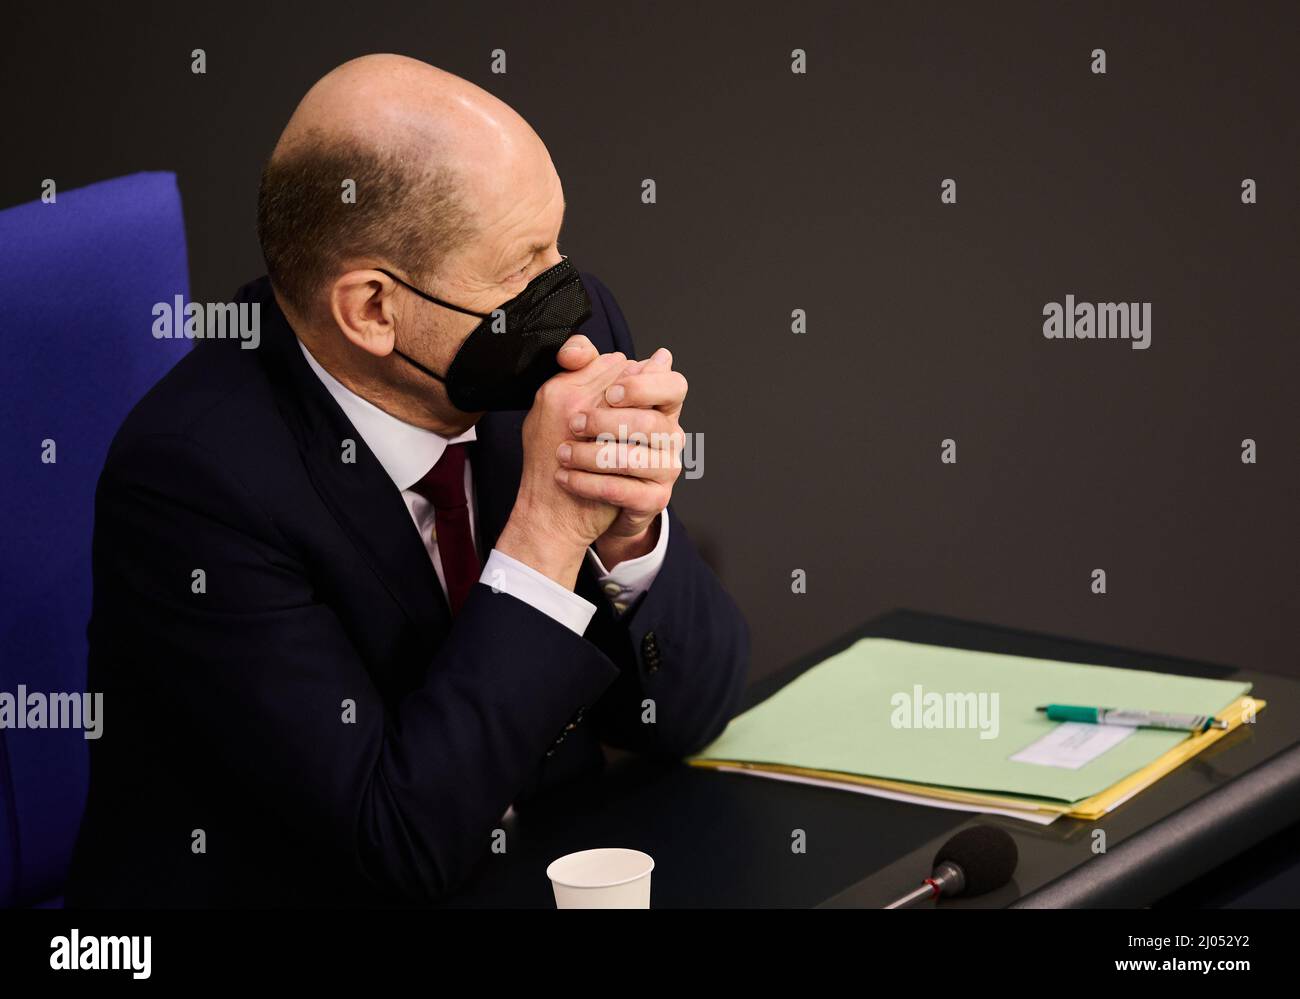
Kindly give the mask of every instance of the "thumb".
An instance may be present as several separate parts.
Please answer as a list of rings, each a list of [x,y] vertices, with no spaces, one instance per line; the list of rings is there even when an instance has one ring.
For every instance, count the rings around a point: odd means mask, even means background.
[[[571,371],[581,369],[594,360],[598,352],[590,340],[584,334],[574,334],[568,338],[557,354],[557,360],[561,367]]]

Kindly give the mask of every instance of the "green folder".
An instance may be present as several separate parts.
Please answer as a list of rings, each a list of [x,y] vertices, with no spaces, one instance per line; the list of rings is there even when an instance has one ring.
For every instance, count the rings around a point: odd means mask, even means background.
[[[887,639],[865,638],[807,671],[768,699],[732,720],[723,734],[691,759],[777,764],[989,793],[1008,793],[1072,803],[1098,793],[1153,762],[1189,735],[1183,732],[1140,729],[1075,770],[1010,759],[1058,726],[1035,709],[1050,703],[1216,714],[1251,689],[1252,684],[954,649]]]

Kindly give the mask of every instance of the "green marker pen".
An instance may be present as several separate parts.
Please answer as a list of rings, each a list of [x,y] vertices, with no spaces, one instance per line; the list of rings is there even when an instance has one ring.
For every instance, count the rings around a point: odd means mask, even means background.
[[[1226,729],[1229,723],[1211,716],[1126,709],[1104,708],[1050,704],[1046,706],[1039,706],[1036,710],[1046,713],[1049,720],[1198,732],[1202,732],[1211,728]]]

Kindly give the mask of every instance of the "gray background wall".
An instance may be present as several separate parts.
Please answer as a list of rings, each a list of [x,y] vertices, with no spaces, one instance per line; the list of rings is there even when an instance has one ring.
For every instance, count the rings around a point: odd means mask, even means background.
[[[1299,4],[473,4],[301,4],[25,6],[9,9],[1,48],[6,140],[0,164],[0,205],[33,200],[47,176],[65,189],[142,169],[175,169],[185,201],[194,297],[219,301],[262,270],[252,221],[260,166],[301,93],[331,66],[366,51],[401,51],[486,86],[520,111],[549,144],[569,201],[563,249],[615,291],[644,353],[666,343],[692,384],[683,425],[705,435],[704,477],[679,485],[675,503],[752,621],[758,677],[885,609],[901,606],[1297,676],[1297,370]],[[1044,340],[1041,308],[1069,293],[1084,301],[1151,301],[1153,345]],[[1259,464],[1240,463],[1242,438],[1257,439]],[[1258,181],[1259,204],[1240,203],[1242,178]],[[958,205],[939,203],[944,177],[958,181]],[[957,440],[958,464],[940,464],[940,440]],[[794,47],[808,51],[808,75],[789,72]],[[192,48],[207,50],[208,74],[190,73]],[[490,73],[490,51],[507,50],[508,74]],[[789,332],[793,308],[808,310],[808,333]],[[640,204],[640,182],[656,179],[658,204]],[[807,570],[808,594],[791,594],[790,572]],[[1107,75],[1090,73],[1090,52],[1106,49]],[[1104,597],[1089,591],[1093,568],[1109,574]]]

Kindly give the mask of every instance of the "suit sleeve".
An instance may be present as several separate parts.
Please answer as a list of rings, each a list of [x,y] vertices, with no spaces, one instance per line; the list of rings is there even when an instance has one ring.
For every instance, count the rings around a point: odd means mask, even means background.
[[[621,617],[615,615],[600,590],[590,566],[584,564],[578,590],[599,607],[586,635],[609,655],[620,675],[591,712],[597,736],[613,746],[653,755],[680,758],[698,751],[720,734],[739,707],[749,667],[751,636],[743,614],[700,555],[670,503],[667,512],[670,528],[665,559],[648,591]],[[615,349],[636,357],[626,320],[605,285],[592,278],[614,336]]]
[[[91,646],[110,653],[114,675],[105,678],[107,710],[114,695],[141,699],[189,736],[194,750],[245,784],[248,793],[280,821],[309,839],[329,864],[320,877],[337,880],[350,873],[386,897],[433,902],[455,887],[489,849],[491,831],[576,707],[593,704],[618,675],[615,665],[587,640],[516,597],[476,584],[443,645],[431,656],[422,684],[398,702],[385,704],[337,616],[324,603],[272,520],[237,480],[192,438],[157,434],[113,450],[97,491],[94,563],[97,600]]]

